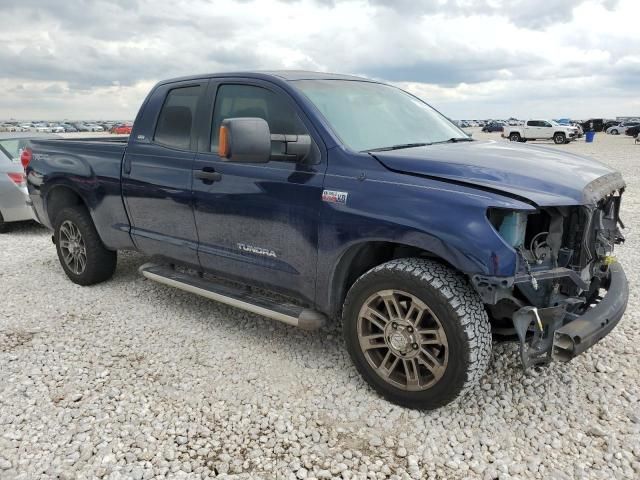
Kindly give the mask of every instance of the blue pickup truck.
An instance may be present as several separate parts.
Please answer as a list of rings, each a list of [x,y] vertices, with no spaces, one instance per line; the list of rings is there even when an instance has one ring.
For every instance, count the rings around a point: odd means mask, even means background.
[[[357,77],[309,72],[259,72],[202,75],[159,82],[145,99],[128,140],[91,139],[37,140],[22,154],[31,202],[39,221],[53,230],[53,239],[62,268],[73,283],[89,285],[107,280],[116,272],[117,250],[139,250],[151,259],[139,269],[146,278],[306,329],[320,329],[328,320],[341,318],[346,347],[356,367],[370,385],[389,400],[408,407],[430,409],[452,401],[479,381],[490,361],[493,331],[519,339],[521,360],[525,367],[570,359],[590,348],[618,323],[627,305],[628,286],[624,271],[612,255],[614,246],[624,241],[619,211],[625,184],[620,174],[601,163],[559,150],[495,141],[475,141],[425,102],[393,86]]]

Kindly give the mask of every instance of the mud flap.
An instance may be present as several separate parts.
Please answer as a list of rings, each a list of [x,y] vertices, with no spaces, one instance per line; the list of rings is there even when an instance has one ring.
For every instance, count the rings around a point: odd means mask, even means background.
[[[552,360],[551,356],[554,336],[554,332],[563,325],[563,321],[567,312],[563,306],[543,308],[537,309],[536,307],[528,306],[520,309],[513,314],[513,324],[520,341],[520,354],[523,367],[525,370],[531,366],[542,365],[549,364]],[[533,332],[527,337],[527,333]]]

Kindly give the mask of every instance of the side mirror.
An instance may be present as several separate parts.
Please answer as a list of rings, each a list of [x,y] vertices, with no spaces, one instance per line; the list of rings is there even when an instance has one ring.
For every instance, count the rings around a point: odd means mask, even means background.
[[[271,134],[267,123],[263,118],[245,117],[224,119],[221,124],[219,136],[218,155],[222,158],[232,162],[249,163],[265,163],[271,160],[292,161],[304,163],[315,157],[311,154],[312,148],[312,143],[310,135],[286,134]]]
[[[263,118],[243,117],[241,118],[230,118],[223,120],[220,127],[218,153],[221,158],[234,162],[251,163],[266,163],[270,160],[271,150],[271,136],[268,124]]]

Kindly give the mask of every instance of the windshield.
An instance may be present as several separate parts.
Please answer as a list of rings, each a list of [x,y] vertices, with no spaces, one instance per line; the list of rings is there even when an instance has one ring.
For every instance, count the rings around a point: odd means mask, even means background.
[[[299,80],[294,83],[320,111],[346,146],[357,151],[364,151],[400,147],[405,147],[459,140],[469,140],[468,136],[450,121],[425,103],[400,89],[387,85],[360,81],[338,80]]]

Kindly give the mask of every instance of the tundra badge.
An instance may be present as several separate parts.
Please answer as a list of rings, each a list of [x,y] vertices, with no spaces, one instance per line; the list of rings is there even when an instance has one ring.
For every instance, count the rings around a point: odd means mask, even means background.
[[[238,249],[242,250],[242,251],[259,255],[270,257],[277,258],[276,253],[272,250],[266,248],[256,247],[242,243],[237,244]]]

